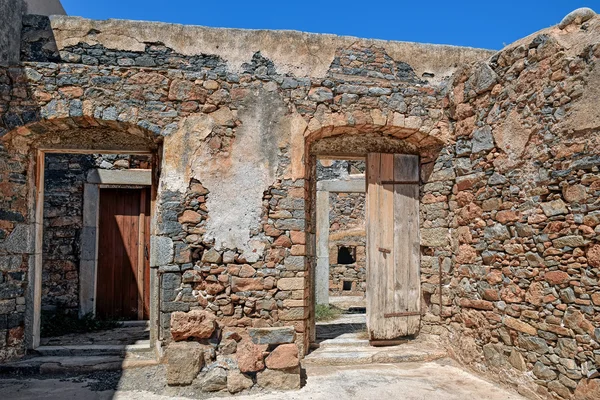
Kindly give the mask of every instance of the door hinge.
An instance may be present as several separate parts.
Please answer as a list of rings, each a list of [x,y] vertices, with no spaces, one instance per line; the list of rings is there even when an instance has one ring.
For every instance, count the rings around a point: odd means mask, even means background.
[[[422,315],[421,312],[417,312],[408,312],[390,313],[386,313],[384,314],[384,318],[402,317],[407,316],[420,316]]]

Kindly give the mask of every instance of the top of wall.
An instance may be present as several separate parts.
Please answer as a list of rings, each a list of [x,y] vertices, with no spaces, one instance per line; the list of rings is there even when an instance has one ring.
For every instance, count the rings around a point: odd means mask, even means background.
[[[52,15],[66,15],[66,12],[61,3],[60,0],[24,0],[26,7],[26,13],[28,14],[45,15],[47,16]]]
[[[51,23],[57,46],[59,50],[82,43],[93,45],[101,45],[112,50],[135,51],[144,51],[147,43],[162,43],[177,53],[188,56],[204,54],[215,55],[227,61],[231,70],[240,71],[242,64],[249,61],[256,52],[260,51],[263,56],[273,61],[279,72],[301,77],[324,77],[334,59],[337,50],[357,46],[382,48],[394,60],[408,62],[419,77],[424,73],[434,74],[435,78],[427,80],[433,83],[451,75],[458,66],[489,58],[496,51],[463,47],[365,39],[327,34],[317,34],[294,31],[256,30],[214,28],[153,22],[122,20],[91,20],[78,17],[52,16]]]

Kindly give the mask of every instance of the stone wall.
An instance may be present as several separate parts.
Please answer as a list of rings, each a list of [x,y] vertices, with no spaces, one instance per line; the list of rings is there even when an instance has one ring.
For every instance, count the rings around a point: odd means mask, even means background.
[[[330,193],[330,230],[329,241],[330,281],[329,285],[330,295],[364,295],[366,291],[366,261],[365,206],[365,193]],[[341,247],[349,249],[355,262],[347,263],[339,263],[338,256]]]
[[[314,178],[305,173],[305,149],[330,144],[329,136],[342,134],[350,140],[365,141],[371,150],[391,149],[421,154],[424,165],[432,164],[449,130],[441,110],[445,87],[427,82],[416,72],[424,66],[411,67],[386,53],[393,50],[398,58],[415,51],[411,45],[404,48],[379,42],[361,44],[343,39],[332,53],[331,63],[322,75],[310,77],[283,72],[291,67],[280,63],[281,56],[267,48],[257,49],[239,65],[205,47],[181,53],[168,45],[171,26],[149,24],[165,35],[138,48],[111,44],[110,31],[135,29],[144,26],[121,21],[115,26],[69,18],[53,18],[52,35],[48,35],[49,21],[33,16],[24,23],[28,34],[22,47],[23,68],[11,81],[26,86],[21,98],[12,90],[10,108],[3,117],[4,141],[11,152],[2,161],[25,171],[24,187],[32,183],[31,150],[43,145],[90,148],[102,146],[151,148],[163,140],[162,165],[150,259],[159,276],[158,301],[160,325],[157,335],[165,346],[197,346],[187,343],[191,337],[200,345],[207,364],[195,378],[208,390],[207,377],[242,374],[248,384],[270,385],[261,376],[291,375],[290,387],[296,384],[297,366],[270,364],[264,353],[283,347],[302,356],[309,338],[310,284],[305,255],[311,245],[304,231],[313,232],[311,214],[306,205]],[[245,333],[250,329],[294,330],[293,340],[272,339],[268,349]],[[439,78],[451,75],[453,57],[428,64]],[[287,40],[323,41],[321,37],[296,38],[292,34]],[[14,198],[28,204],[28,191]],[[475,52],[461,60],[480,57],[488,52]],[[173,369],[177,366],[176,356],[167,356]],[[76,30],[90,23],[78,40]],[[22,220],[32,221],[32,216],[26,208]],[[22,350],[23,341],[12,346]],[[5,209],[17,209],[10,202]]]
[[[421,165],[422,332],[442,335],[459,360],[499,379],[519,384],[520,392],[532,396],[582,397],[598,384],[598,275],[599,113],[596,103],[599,18],[575,18],[571,24],[530,36],[494,55],[489,51],[375,41],[288,32],[239,31],[124,21],[94,21],[64,17],[25,17],[20,67],[0,70],[0,272],[0,361],[22,355],[30,325],[32,287],[27,287],[32,269],[36,147],[161,149],[160,179],[151,249],[152,267],[158,272],[157,336],[165,347],[172,384],[197,384],[206,390],[238,391],[256,384],[265,387],[298,387],[298,363],[310,338],[311,286],[314,270],[316,155],[376,151],[420,154]]]
[[[600,137],[599,110],[594,95],[599,82],[600,20],[584,14],[562,28],[554,27],[526,38],[506,48],[488,60],[466,68],[456,74],[450,96],[450,108],[456,141],[445,171],[453,190],[444,197],[424,199],[425,207],[443,211],[451,225],[451,262],[444,280],[444,316],[452,331],[457,353],[462,360],[503,380],[519,384],[519,391],[531,397],[594,398],[598,396],[600,356],[600,268],[600,227],[598,198],[600,194],[599,149]],[[424,261],[437,265],[436,257]]]

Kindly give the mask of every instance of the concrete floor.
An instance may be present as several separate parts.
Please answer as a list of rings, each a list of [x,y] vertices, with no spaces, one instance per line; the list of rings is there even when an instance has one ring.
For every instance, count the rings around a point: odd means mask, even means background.
[[[290,392],[268,393],[257,391],[247,395],[235,396],[239,400],[279,400],[283,398],[290,400],[370,399],[377,400],[392,399],[415,400],[427,399],[446,400],[478,399],[485,400],[519,400],[523,398],[514,392],[483,380],[455,366],[452,361],[446,359],[435,362],[369,365],[361,366],[330,366],[324,367],[312,366],[307,368],[307,384],[299,391]],[[123,376],[96,375],[78,376],[67,378],[44,378],[0,379],[0,391],[4,398],[19,400],[42,398],[49,400],[77,399],[96,400],[104,399],[127,400],[143,399],[148,400],[186,399],[193,398],[215,399],[222,398],[225,394],[198,397],[198,393],[175,392],[157,381],[161,374],[159,369],[140,369],[131,374],[129,369]]]

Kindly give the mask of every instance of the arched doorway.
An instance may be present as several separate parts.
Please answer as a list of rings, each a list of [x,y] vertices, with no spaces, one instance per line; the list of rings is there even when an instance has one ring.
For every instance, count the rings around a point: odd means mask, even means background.
[[[323,232],[319,225],[319,215],[327,215],[328,211],[319,210],[319,183],[317,179],[318,159],[350,160],[362,159],[369,165],[377,155],[383,155],[383,159],[389,159],[391,175],[387,178],[381,171],[375,172],[372,165],[361,180],[344,186],[363,185],[367,204],[382,200],[382,193],[390,193],[387,204],[391,204],[390,225],[381,224],[387,219],[380,216],[381,203],[370,207],[371,211],[366,213],[367,243],[367,299],[369,299],[369,288],[372,292],[372,300],[367,302],[368,337],[373,342],[383,344],[391,339],[418,333],[419,327],[421,297],[419,275],[419,190],[419,165],[433,162],[441,146],[437,139],[423,137],[421,133],[411,130],[392,127],[368,127],[339,127],[321,130],[307,136],[305,151],[307,192],[307,237],[309,253],[307,257],[307,287],[309,291],[309,318],[307,322],[307,336],[312,344],[318,342],[315,319],[315,307],[319,291],[326,290],[320,282],[328,273],[321,270],[331,267],[329,262],[322,263],[319,256],[323,253]],[[408,279],[412,281],[410,293],[410,310],[404,310],[407,299],[399,298],[398,292],[394,293],[402,279]],[[398,274],[398,257],[393,252],[411,251],[410,273]],[[390,234],[391,242],[403,244],[390,250],[379,245],[380,239],[374,240],[375,235],[383,228]],[[399,169],[403,168],[400,164],[409,161],[411,165],[410,179],[402,179],[401,173],[396,180],[393,173],[395,158]],[[389,333],[383,334],[375,329],[377,319],[396,320]],[[386,278],[384,270],[376,267],[378,256],[388,266],[389,276],[394,276],[395,284],[385,286],[381,284]],[[407,218],[396,218],[396,227],[393,216],[408,206],[412,208],[404,217],[410,214],[411,226],[405,225]],[[387,297],[391,311],[375,300]],[[404,233],[411,232],[411,236],[399,241],[397,237],[404,229]],[[374,293],[374,288],[383,287],[383,292]],[[412,324],[411,329],[406,328],[408,318]],[[408,184],[411,188],[407,191],[400,188]],[[381,193],[373,195],[377,186]],[[408,293],[408,286],[401,289]],[[400,304],[403,310],[395,310]],[[370,302],[373,310],[368,310]],[[389,326],[387,321],[382,325]],[[387,256],[386,250],[392,254]]]
[[[88,204],[95,204],[95,218],[86,217],[94,223],[87,224],[76,234],[81,246],[81,258],[74,267],[78,273],[79,315],[97,312],[96,301],[101,295],[98,289],[97,269],[98,221],[99,203],[103,189],[109,189],[111,185],[134,190],[133,185],[146,193],[144,204],[145,235],[151,233],[153,226],[148,215],[154,215],[160,160],[162,138],[138,126],[121,122],[100,120],[85,117],[41,121],[17,128],[2,137],[2,147],[7,150],[0,161],[14,167],[13,175],[17,177],[17,170],[21,170],[20,178],[7,182],[14,200],[2,203],[3,210],[13,215],[13,221],[6,230],[9,242],[14,238],[22,243],[20,247],[12,247],[5,250],[14,257],[21,257],[26,263],[26,279],[22,284],[25,290],[24,334],[27,348],[34,349],[40,345],[43,282],[44,248],[44,194],[46,170],[46,161],[49,155],[112,155],[123,154],[148,157],[149,162],[145,167],[146,172],[138,175],[144,182],[121,181],[113,175],[110,179],[97,177],[88,182],[97,196]],[[147,311],[152,325],[156,325],[157,309],[156,296],[150,294],[157,291],[156,273],[140,261],[140,276],[145,276],[145,283],[149,289],[142,293],[147,299]],[[143,247],[142,238],[132,232],[130,241],[139,251],[139,260],[146,259],[150,249]],[[84,207],[90,215],[89,207]],[[151,327],[150,332],[157,331]]]

